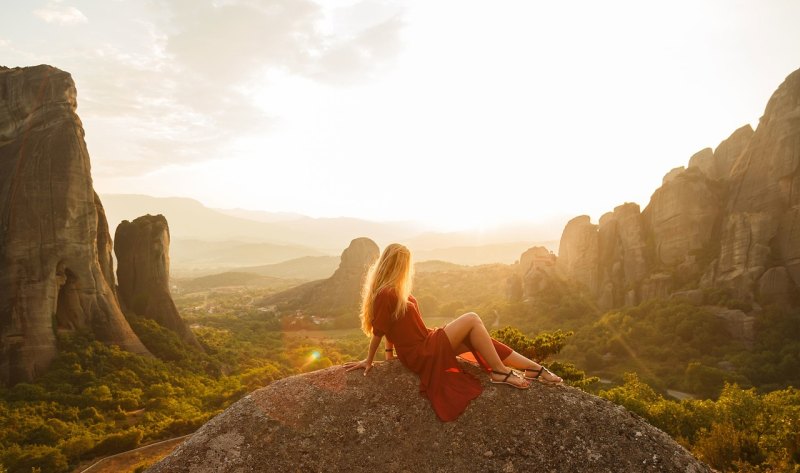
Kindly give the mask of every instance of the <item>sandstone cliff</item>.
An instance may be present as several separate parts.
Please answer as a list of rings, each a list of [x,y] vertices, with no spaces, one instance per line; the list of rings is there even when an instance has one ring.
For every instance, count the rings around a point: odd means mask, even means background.
[[[331,277],[325,280],[313,281],[269,297],[262,301],[262,304],[276,304],[280,310],[299,310],[322,317],[337,316],[348,313],[352,316],[359,308],[361,286],[369,266],[379,257],[380,251],[376,243],[370,239],[361,237],[352,240],[349,246],[342,253],[339,267]]]
[[[8,384],[31,379],[47,367],[56,353],[56,330],[90,329],[101,340],[137,353],[148,353],[126,321],[116,298],[108,227],[99,199],[93,190],[89,159],[81,122],[76,113],[76,89],[70,74],[45,65],[27,68],[0,68],[0,242],[0,383]]]
[[[757,306],[768,303],[800,305],[800,148],[800,74],[800,69],[790,75],[772,96],[756,131],[747,125],[736,130],[715,149],[705,148],[690,158],[688,168],[678,167],[667,173],[645,209],[640,213],[637,204],[626,204],[603,216],[597,226],[586,216],[577,217],[567,224],[562,235],[557,266],[562,277],[580,284],[604,309],[635,304],[650,298],[664,298],[679,292],[700,288],[711,291],[724,291],[737,300]],[[692,292],[692,300],[702,304],[703,293]]]
[[[118,263],[119,299],[124,312],[151,319],[178,334],[183,341],[197,348],[202,348],[191,331],[180,316],[170,294],[169,281],[169,248],[170,238],[167,220],[163,215],[146,215],[131,221],[122,221],[116,229],[114,248]]]
[[[708,468],[694,458],[667,435],[621,407],[570,387],[548,387],[538,384],[525,391],[488,383],[486,376],[473,367],[465,368],[483,380],[485,390],[456,422],[441,423],[418,391],[419,378],[396,361],[378,364],[366,378],[359,372],[346,373],[341,366],[283,379],[252,393],[207,423],[173,453],[147,471],[152,473],[205,472],[324,471],[437,472],[511,472],[532,471],[555,472],[710,472]]]

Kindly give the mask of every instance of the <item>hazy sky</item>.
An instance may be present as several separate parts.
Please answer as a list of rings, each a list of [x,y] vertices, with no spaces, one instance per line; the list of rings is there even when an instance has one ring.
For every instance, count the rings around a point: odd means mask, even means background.
[[[508,220],[541,220],[587,214],[594,219],[627,200],[645,206],[666,172],[687,162],[693,152],[716,145],[742,124],[756,125],[772,92],[800,62],[800,0],[636,1],[476,1],[144,0],[2,0],[0,19],[0,65],[19,66],[47,63],[73,73],[98,192],[193,197],[210,206],[298,212],[314,216],[349,216],[380,220],[417,219],[449,229],[486,225]]]

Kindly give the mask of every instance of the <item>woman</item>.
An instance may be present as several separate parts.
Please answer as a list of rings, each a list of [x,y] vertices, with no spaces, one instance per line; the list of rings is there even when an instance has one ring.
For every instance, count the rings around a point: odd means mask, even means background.
[[[454,421],[465,409],[469,402],[482,392],[481,382],[461,369],[455,356],[470,351],[488,372],[492,383],[506,384],[521,389],[526,389],[534,379],[550,384],[559,384],[563,380],[542,366],[514,351],[507,346],[491,338],[479,316],[474,313],[464,314],[443,328],[429,329],[423,324],[416,299],[411,294],[413,271],[410,251],[404,246],[396,243],[388,246],[369,271],[362,290],[362,307],[361,312],[362,330],[371,338],[367,359],[346,364],[347,370],[365,369],[364,376],[372,369],[375,353],[385,336],[387,359],[391,359],[396,348],[398,360],[420,376],[420,392],[430,400],[437,415],[442,421]],[[510,368],[520,369],[521,373]]]

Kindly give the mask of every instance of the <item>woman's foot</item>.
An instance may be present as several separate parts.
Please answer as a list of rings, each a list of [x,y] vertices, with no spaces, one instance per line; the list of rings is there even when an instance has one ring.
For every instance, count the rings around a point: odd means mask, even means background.
[[[547,384],[555,385],[563,383],[563,379],[553,373],[541,364],[540,367],[535,369],[533,368],[525,368],[523,371],[525,380],[535,380]]]
[[[517,372],[507,367],[508,372],[492,371],[489,374],[491,383],[496,384],[507,384],[518,389],[528,389],[532,383],[523,376]]]

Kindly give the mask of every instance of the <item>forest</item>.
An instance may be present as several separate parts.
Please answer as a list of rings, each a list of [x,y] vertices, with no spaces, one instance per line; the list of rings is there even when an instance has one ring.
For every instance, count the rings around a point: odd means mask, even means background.
[[[602,312],[566,283],[555,282],[532,300],[510,301],[506,282],[513,269],[507,265],[460,267],[443,265],[439,270],[418,272],[414,288],[427,324],[437,326],[466,311],[479,312],[496,337],[522,353],[542,361],[570,384],[621,405],[668,433],[695,455],[719,471],[766,472],[800,471],[800,379],[800,314],[770,306],[755,325],[755,338],[750,346],[730,338],[720,320],[702,308],[679,301],[650,301],[638,306]],[[308,315],[284,314],[256,305],[276,287],[187,285],[175,291],[176,305],[204,349],[203,353],[182,343],[175,334],[149,319],[130,318],[131,326],[156,358],[141,357],[100,343],[84,332],[59,334],[60,355],[47,372],[32,383],[22,383],[0,390],[0,472],[67,472],[98,458],[159,440],[190,433],[244,395],[281,378],[362,358],[366,352],[366,338],[355,328],[316,327]],[[687,395],[682,401],[670,395],[676,391]],[[142,472],[148,462],[133,469]]]

